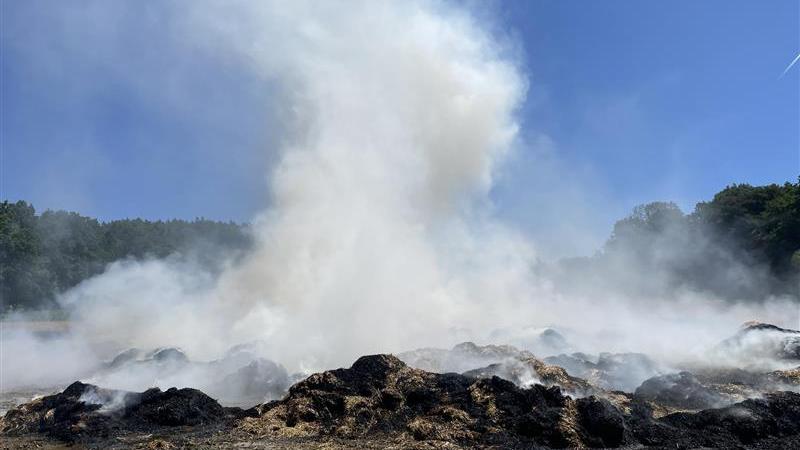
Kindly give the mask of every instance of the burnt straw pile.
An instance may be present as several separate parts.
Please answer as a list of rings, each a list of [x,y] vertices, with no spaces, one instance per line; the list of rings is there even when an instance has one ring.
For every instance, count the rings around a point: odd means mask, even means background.
[[[184,434],[199,428],[221,430],[241,441],[309,442],[309,439],[356,443],[390,439],[401,446],[537,448],[567,448],[618,447],[636,445],[677,448],[718,447],[789,448],[800,444],[800,393],[777,392],[716,409],[658,415],[654,410],[660,398],[645,394],[603,393],[577,398],[568,396],[557,386],[534,384],[525,388],[498,377],[479,378],[453,373],[440,374],[411,368],[392,355],[378,355],[359,358],[351,368],[317,373],[294,385],[283,400],[270,402],[249,410],[223,407],[200,391],[189,389],[149,390],[140,394],[107,390],[76,382],[60,394],[44,397],[9,411],[0,423],[3,434],[9,437],[38,433],[59,440],[103,447],[106,440],[131,433],[156,432],[168,437]],[[205,441],[212,448],[216,438],[212,437]]]
[[[800,449],[800,362],[795,347],[799,333],[762,324],[747,324],[738,334],[715,348],[725,362],[746,359],[760,350],[762,359],[777,361],[779,366],[690,366],[666,369],[640,354],[605,354],[594,356],[576,353],[540,360],[531,353],[508,346],[460,344],[451,349],[423,349],[401,354],[362,356],[351,367],[316,373],[292,385],[281,399],[262,403],[260,390],[252,408],[224,407],[201,391],[189,388],[133,392],[105,389],[77,381],[62,392],[17,406],[0,419],[0,431],[8,448],[25,448],[30,444],[55,448],[63,442],[79,443],[89,448],[172,447],[227,448],[245,443],[256,448],[314,448],[319,445],[349,448],[614,448],[624,447]],[[273,380],[274,366],[266,370],[248,369],[246,378]],[[623,376],[626,369],[639,369],[633,376]],[[630,386],[638,378],[635,388],[620,390],[614,386]],[[566,361],[565,368],[553,363]]]
[[[75,382],[60,393],[39,398],[8,411],[0,421],[0,432],[7,436],[15,436],[38,433],[67,442],[88,441],[110,437],[121,432],[149,431],[185,426],[217,426],[243,416],[244,412],[238,408],[224,408],[215,400],[198,390],[189,388],[178,389],[172,388],[165,391],[155,388],[140,393],[103,389],[93,385]]]
[[[258,417],[244,418],[237,426],[258,436],[332,436],[351,439],[365,438],[371,435],[395,435],[409,443],[420,442],[473,446],[577,448],[618,447],[631,445],[685,447],[731,447],[753,445],[772,449],[800,443],[800,394],[789,392],[771,393],[718,409],[675,413],[657,417],[652,400],[640,396],[615,392],[576,398],[566,395],[559,387],[536,384],[523,388],[499,377],[478,378],[452,373],[439,374],[411,368],[392,355],[361,357],[350,369],[340,369],[316,374],[293,386],[285,399],[260,406]]]

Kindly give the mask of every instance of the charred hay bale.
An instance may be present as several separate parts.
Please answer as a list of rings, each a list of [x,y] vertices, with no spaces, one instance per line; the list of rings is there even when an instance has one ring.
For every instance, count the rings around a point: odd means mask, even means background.
[[[654,402],[657,404],[680,409],[699,410],[719,406],[724,403],[730,403],[728,398],[701,383],[693,374],[686,371],[654,377],[646,380],[636,390],[634,395],[639,398]]]
[[[225,376],[217,385],[213,391],[213,395],[244,404],[251,404],[268,399],[274,399],[282,397],[290,387],[290,378],[284,367],[272,361],[262,358],[256,358],[232,373]]]
[[[106,437],[112,433],[122,430],[146,430],[166,426],[189,426],[205,424],[219,421],[226,417],[227,412],[214,400],[198,390],[172,388],[164,392],[156,388],[140,393],[104,389],[77,381],[60,393],[38,399],[10,410],[0,421],[0,434],[15,435],[30,433],[41,433],[68,442]]]
[[[118,368],[127,364],[138,360],[142,358],[145,352],[137,348],[131,348],[117,354],[113,359],[108,365],[108,368]]]
[[[181,349],[170,347],[155,349],[147,358],[160,363],[181,364],[189,364],[189,358]]]
[[[576,406],[579,416],[579,424],[583,430],[582,439],[589,447],[598,447],[605,448],[622,446],[626,441],[626,431],[625,418],[619,410],[606,400],[591,396],[576,400]]]
[[[302,436],[318,434],[334,434],[343,437],[351,437],[363,434],[376,426],[381,419],[380,410],[396,410],[407,403],[407,396],[396,384],[397,378],[411,370],[397,358],[387,355],[376,355],[359,358],[350,369],[340,369],[314,374],[292,386],[286,398],[279,402],[272,402],[268,407],[264,407],[259,421],[245,421],[244,426],[248,431],[257,433],[272,432],[286,436]]]
[[[585,380],[570,376],[564,368],[547,364],[533,357],[527,357],[520,359],[512,358],[485,367],[464,372],[463,375],[472,378],[488,378],[495,376],[508,380],[523,388],[537,383],[549,386],[557,386],[574,395],[582,396],[596,393],[600,391]]]
[[[103,390],[91,385],[75,382],[62,392],[37,399],[8,411],[0,421],[0,433],[8,435],[19,435],[31,433],[42,433],[69,442],[75,441],[88,434],[97,435],[107,435],[110,425],[117,420],[114,415],[97,413],[103,406],[99,401],[112,396],[114,391]]]
[[[153,388],[142,393],[139,402],[126,408],[125,415],[126,420],[140,420],[151,424],[165,426],[190,426],[213,423],[224,419],[226,414],[224,409],[218,402],[199,390],[188,388],[179,389],[171,388],[163,392],[157,388]]]
[[[725,448],[760,447],[760,442],[771,441],[770,448],[792,448],[781,443],[795,441],[800,434],[800,394],[789,392],[779,392],[765,395],[764,398],[751,399],[723,408],[704,410],[696,413],[684,412],[670,414],[658,420],[641,424],[633,430],[637,440],[643,444],[654,446],[668,446],[683,448],[696,448],[700,447]]]
[[[800,360],[800,331],[778,327],[771,324],[756,322],[747,322],[735,335],[719,343],[716,347],[716,352],[728,358],[732,357],[742,359],[762,358],[764,357],[789,360]]]

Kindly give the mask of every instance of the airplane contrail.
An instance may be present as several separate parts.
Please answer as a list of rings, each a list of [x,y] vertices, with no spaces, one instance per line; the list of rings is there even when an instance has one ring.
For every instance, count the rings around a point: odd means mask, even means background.
[[[779,78],[779,79],[783,77],[800,59],[800,54],[798,54],[785,69]]]

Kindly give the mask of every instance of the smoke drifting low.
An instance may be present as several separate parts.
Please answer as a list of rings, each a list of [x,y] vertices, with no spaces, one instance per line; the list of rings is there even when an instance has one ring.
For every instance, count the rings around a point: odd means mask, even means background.
[[[565,295],[539,269],[534,243],[493,217],[489,195],[495,175],[513,148],[519,124],[514,113],[524,100],[529,86],[511,48],[487,31],[469,12],[447,4],[420,2],[313,3],[309,2],[229,2],[189,5],[193,10],[172,18],[182,39],[192,40],[199,50],[223,54],[225,61],[253,70],[276,93],[283,119],[280,159],[268,174],[273,202],[253,223],[255,246],[250,254],[226,265],[219,276],[206,273],[197,267],[168,260],[115,262],[102,274],[66,293],[60,301],[72,312],[71,340],[96,349],[100,342],[116,348],[178,346],[194,359],[215,360],[234,344],[259,341],[262,355],[282,364],[291,372],[349,365],[358,355],[402,351],[420,347],[449,347],[462,341],[488,342],[499,338],[523,347],[530,327],[556,326],[576,348],[586,351],[643,351],[672,360],[691,357],[731,333],[744,321],[755,318],[780,324],[794,315],[791,301],[763,303],[757,306],[730,306],[695,292],[671,293],[671,300],[628,298],[611,291]],[[50,367],[51,360],[10,361],[3,366],[7,385],[34,368]],[[30,352],[26,338],[11,352]]]

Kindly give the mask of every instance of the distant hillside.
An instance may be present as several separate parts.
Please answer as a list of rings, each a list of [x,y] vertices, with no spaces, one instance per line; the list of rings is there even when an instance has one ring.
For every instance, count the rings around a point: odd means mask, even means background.
[[[211,270],[215,269],[222,255],[241,251],[251,246],[251,238],[243,225],[198,219],[190,220],[149,221],[140,219],[119,220],[104,222],[72,212],[49,210],[37,215],[33,206],[23,201],[13,203],[6,201],[0,204],[0,310],[53,307],[54,295],[72,287],[84,280],[103,271],[107,263],[126,258],[165,257],[174,253],[190,254]]]

